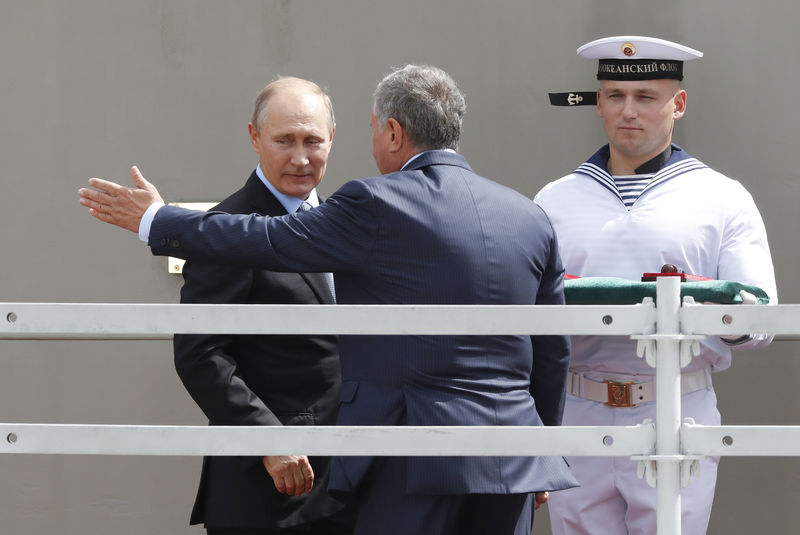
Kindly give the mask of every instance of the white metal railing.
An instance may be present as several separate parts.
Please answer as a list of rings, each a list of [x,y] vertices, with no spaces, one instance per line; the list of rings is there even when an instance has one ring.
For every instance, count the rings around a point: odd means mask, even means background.
[[[417,334],[480,335],[503,334],[578,334],[627,335],[653,332],[656,316],[655,307],[652,303],[628,306],[514,306],[381,305],[219,305],[165,304],[76,304],[54,303],[0,303],[0,335],[1,339],[171,339],[173,334],[379,334],[394,335]]]
[[[169,339],[174,334],[446,334],[495,335],[512,334],[627,335],[639,340],[649,362],[655,364],[657,377],[657,422],[624,427],[331,427],[327,426],[261,427],[69,425],[0,423],[0,454],[231,455],[305,454],[314,455],[578,455],[629,456],[643,463],[649,481],[658,488],[658,535],[680,534],[680,485],[688,481],[690,464],[705,455],[772,456],[800,456],[800,426],[704,426],[680,419],[680,366],[689,359],[692,345],[702,336],[762,332],[793,336],[800,335],[800,305],[750,306],[680,304],[680,284],[676,278],[660,278],[657,284],[657,308],[651,299],[635,306],[492,306],[208,305],[0,303],[0,339],[96,339]]]

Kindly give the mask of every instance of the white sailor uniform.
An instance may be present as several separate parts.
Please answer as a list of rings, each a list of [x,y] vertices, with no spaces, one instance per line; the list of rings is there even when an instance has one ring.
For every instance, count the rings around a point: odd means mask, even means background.
[[[534,199],[548,215],[556,232],[566,273],[577,276],[607,276],[639,280],[644,272],[656,272],[668,262],[688,273],[723,280],[732,280],[762,288],[777,303],[774,273],[764,224],[751,196],[741,184],[707,167],[674,144],[671,156],[638,195],[628,199],[628,208],[614,178],[607,172],[608,145],[601,149],[573,173],[545,186]],[[656,491],[636,476],[636,463],[628,458],[596,457],[569,457],[568,461],[582,487],[551,494],[549,507],[554,535],[605,534],[652,535],[655,524]],[[563,425],[634,425],[656,417],[651,385],[645,385],[650,393],[642,404],[628,408],[615,408],[587,398],[597,391],[596,384],[606,379],[654,382],[654,370],[635,354],[635,343],[626,337],[573,336],[570,381]],[[717,337],[707,337],[702,343],[702,352],[683,371],[682,414],[702,424],[718,425],[720,420],[710,374],[731,366],[730,346]],[[718,458],[702,461],[700,473],[682,492],[682,533],[705,534],[711,510]],[[757,334],[735,348],[749,348],[769,344],[770,336]]]

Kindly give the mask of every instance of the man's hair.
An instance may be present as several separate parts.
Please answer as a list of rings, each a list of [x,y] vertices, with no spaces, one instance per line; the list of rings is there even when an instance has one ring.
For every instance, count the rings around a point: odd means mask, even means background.
[[[462,127],[462,121],[466,108],[465,98],[452,78],[441,69],[431,66],[408,65],[384,77],[375,89],[373,110],[381,127],[385,127],[387,120],[393,118],[402,126],[412,146],[424,150],[451,148],[457,150]]]
[[[311,81],[295,77],[288,77],[280,76],[260,91],[256,98],[251,121],[259,132],[266,112],[269,99],[281,90],[293,87],[303,87],[313,94],[321,96],[326,108],[329,133],[332,133],[335,127],[335,118],[332,104],[330,99],[321,87]]]

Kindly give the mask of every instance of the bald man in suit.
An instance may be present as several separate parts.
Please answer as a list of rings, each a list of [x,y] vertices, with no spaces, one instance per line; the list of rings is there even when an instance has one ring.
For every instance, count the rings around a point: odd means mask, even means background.
[[[214,425],[334,425],[336,420],[341,382],[337,337],[328,335],[286,336],[174,335],[175,366],[189,393]],[[298,456],[253,458],[210,456],[204,458],[199,488],[190,523],[204,523],[210,535],[345,535],[352,532],[352,514],[327,493],[331,458]],[[316,189],[324,174],[336,126],[329,97],[313,82],[296,78],[280,78],[267,85],[257,96],[249,129],[251,143],[260,161],[243,186],[211,210],[235,214],[283,215],[319,205]],[[181,292],[181,303],[260,304],[334,304],[333,288],[323,273],[287,273],[208,262],[188,261],[183,270],[185,282]]]

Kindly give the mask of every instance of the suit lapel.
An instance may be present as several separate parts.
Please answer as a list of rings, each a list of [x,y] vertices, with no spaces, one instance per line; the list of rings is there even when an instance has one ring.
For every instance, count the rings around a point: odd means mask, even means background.
[[[277,216],[281,216],[287,214],[287,212],[281,203],[261,181],[254,171],[245,184],[245,189],[248,199],[250,200],[253,212],[260,215]]]
[[[318,298],[321,304],[335,304],[332,294],[325,278],[322,273],[300,273],[299,275],[304,279]]]
[[[245,186],[247,197],[251,200],[253,212],[260,215],[279,216],[286,215],[287,211],[276,197],[272,193],[261,181],[257,174],[254,171],[249,178]],[[335,304],[333,297],[323,274],[319,273],[299,273],[298,275],[306,282],[318,299],[321,304]]]

